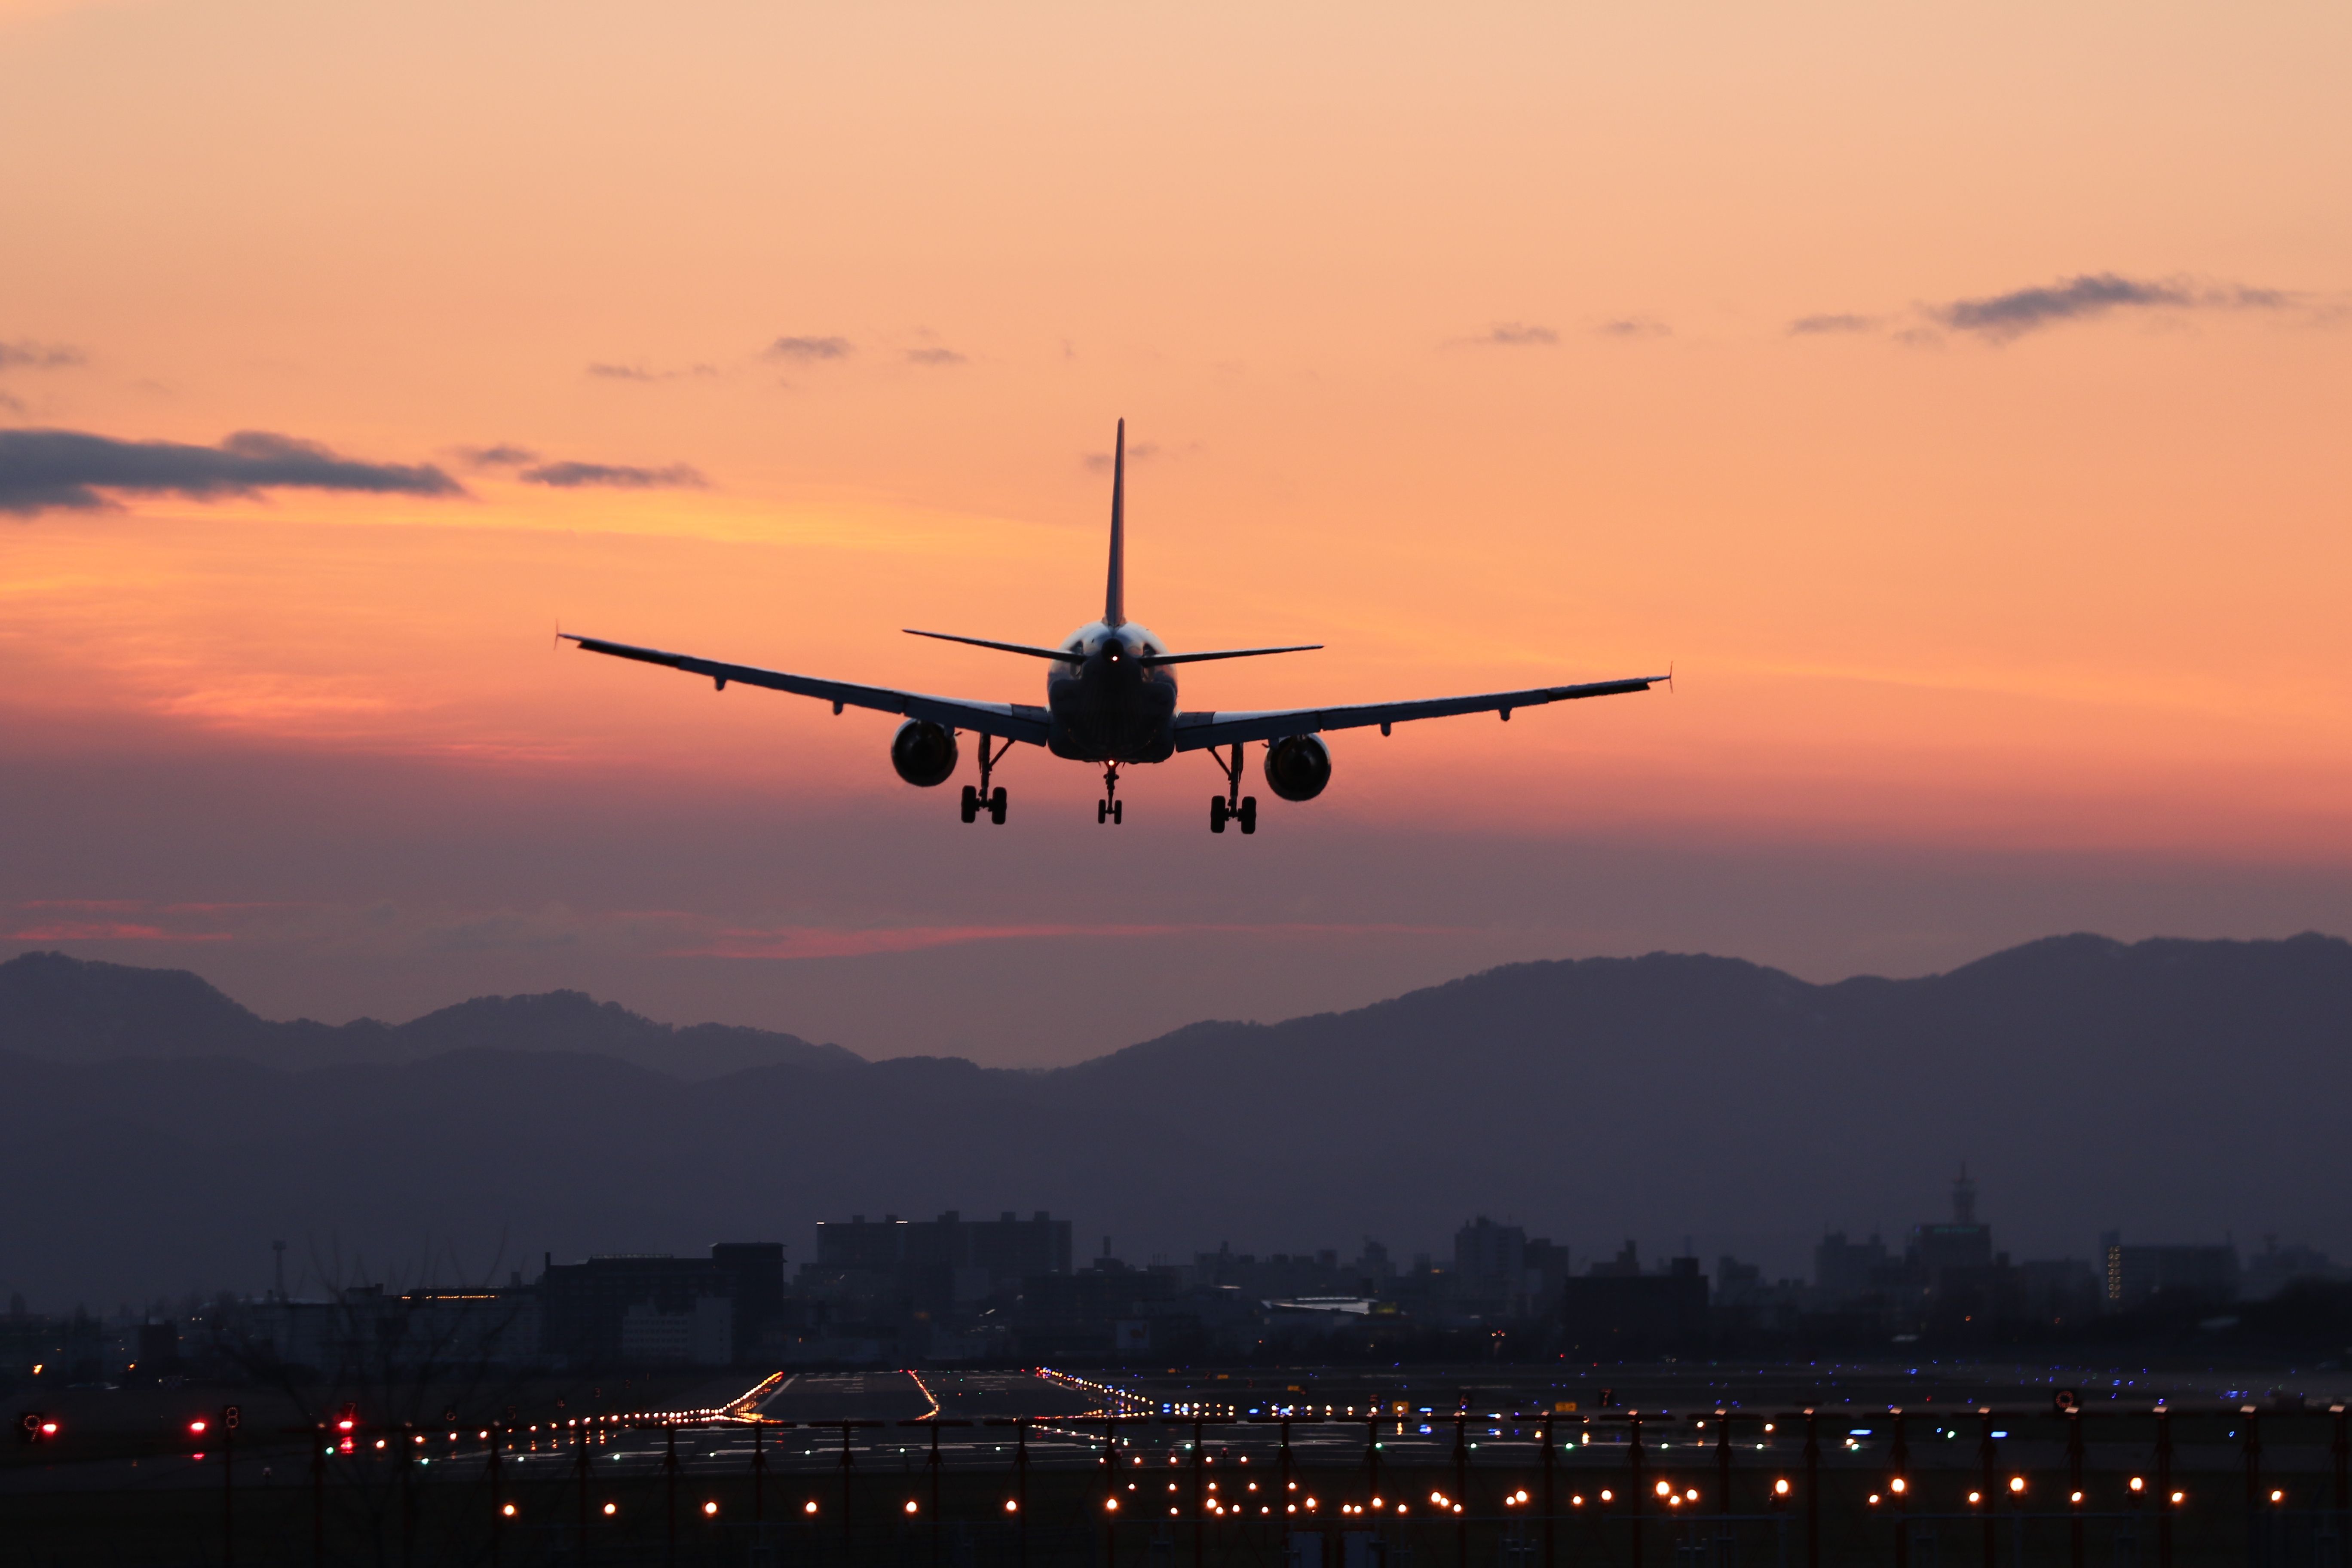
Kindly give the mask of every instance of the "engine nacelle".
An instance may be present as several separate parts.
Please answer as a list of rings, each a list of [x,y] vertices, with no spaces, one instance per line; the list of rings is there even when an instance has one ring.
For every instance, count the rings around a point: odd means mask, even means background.
[[[1333,765],[1327,746],[1315,735],[1299,735],[1276,740],[1268,749],[1263,764],[1265,780],[1273,793],[1287,802],[1306,802],[1318,796],[1329,783]]]
[[[927,721],[908,719],[897,730],[890,746],[891,763],[900,778],[907,783],[919,787],[934,787],[946,782],[955,772],[960,755],[954,731]]]

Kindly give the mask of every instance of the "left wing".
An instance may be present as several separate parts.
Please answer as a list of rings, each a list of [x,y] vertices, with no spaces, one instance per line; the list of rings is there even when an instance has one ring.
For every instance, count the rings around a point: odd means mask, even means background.
[[[1174,719],[1176,748],[1179,752],[1334,730],[1378,725],[1385,731],[1394,722],[1496,710],[1507,721],[1514,710],[1560,701],[1641,691],[1669,679],[1663,676],[1412,701],[1255,712],[1181,712]]]
[[[832,702],[837,714],[844,706],[854,706],[925,720],[949,727],[1042,745],[1047,742],[1051,726],[1047,710],[1036,706],[985,703],[831,680],[706,659],[691,656],[569,634],[558,634],[587,651],[657,665],[711,679],[721,691],[730,682],[775,689]]]

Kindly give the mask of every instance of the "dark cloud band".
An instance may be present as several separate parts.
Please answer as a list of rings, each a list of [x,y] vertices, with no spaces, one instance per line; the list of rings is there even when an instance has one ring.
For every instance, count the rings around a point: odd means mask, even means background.
[[[14,342],[0,342],[0,369],[14,368],[50,369],[75,366],[84,363],[86,357],[80,350],[70,345],[41,343],[21,340]]]
[[[852,351],[853,345],[845,338],[835,336],[782,336],[774,340],[766,352],[770,357],[803,361],[826,361],[845,358]]]
[[[370,463],[344,458],[316,443],[264,432],[239,432],[215,447],[157,441],[135,442],[64,429],[0,430],[0,513],[27,515],[47,510],[97,510],[110,506],[106,492],[176,494],[202,500],[285,488],[368,493],[453,496],[465,494],[464,488],[437,467]]]
[[[558,488],[614,488],[618,489],[707,488],[708,480],[697,468],[685,465],[647,468],[567,461],[546,464],[524,469],[519,476],[526,483]]]

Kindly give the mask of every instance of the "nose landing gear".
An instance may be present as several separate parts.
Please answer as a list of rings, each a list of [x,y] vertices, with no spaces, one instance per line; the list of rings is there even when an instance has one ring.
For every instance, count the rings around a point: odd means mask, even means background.
[[[975,821],[981,812],[986,811],[992,824],[1002,826],[1006,819],[1007,792],[1002,785],[991,790],[990,782],[993,767],[1014,743],[1010,738],[1004,741],[1002,747],[992,749],[992,738],[983,734],[979,737],[980,782],[978,786],[967,785],[961,790],[961,820],[968,824]]]
[[[1097,825],[1107,822],[1118,824],[1123,821],[1123,803],[1117,801],[1116,793],[1118,769],[1116,763],[1105,766],[1104,776],[1105,798],[1098,804]]]
[[[1213,796],[1210,810],[1210,830],[1216,834],[1224,833],[1228,821],[1237,822],[1244,835],[1254,835],[1256,826],[1256,804],[1254,796],[1242,797],[1239,793],[1244,757],[1244,745],[1237,742],[1232,748],[1232,762],[1226,763],[1221,752],[1213,749],[1209,754],[1227,778],[1228,791],[1224,796]]]

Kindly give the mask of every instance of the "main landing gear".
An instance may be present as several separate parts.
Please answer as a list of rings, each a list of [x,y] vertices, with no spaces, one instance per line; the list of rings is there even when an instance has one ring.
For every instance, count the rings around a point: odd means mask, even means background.
[[[1254,796],[1241,796],[1239,793],[1244,755],[1243,743],[1237,742],[1232,746],[1232,761],[1227,764],[1221,751],[1212,749],[1209,754],[1227,778],[1228,791],[1224,796],[1213,796],[1210,810],[1210,828],[1213,833],[1224,833],[1228,821],[1237,822],[1243,834],[1254,835],[1256,826],[1256,803]]]
[[[992,737],[982,734],[978,736],[981,779],[978,786],[965,785],[961,791],[961,816],[962,823],[972,823],[983,809],[994,825],[1003,825],[1006,819],[1007,792],[1000,785],[991,791],[990,781],[993,767],[1013,746],[1013,741],[1007,738],[1001,748],[992,750]]]
[[[1114,824],[1121,823],[1123,819],[1123,803],[1117,801],[1116,793],[1118,769],[1116,763],[1105,766],[1104,776],[1105,798],[1098,803],[1097,818],[1098,825],[1108,822]]]

